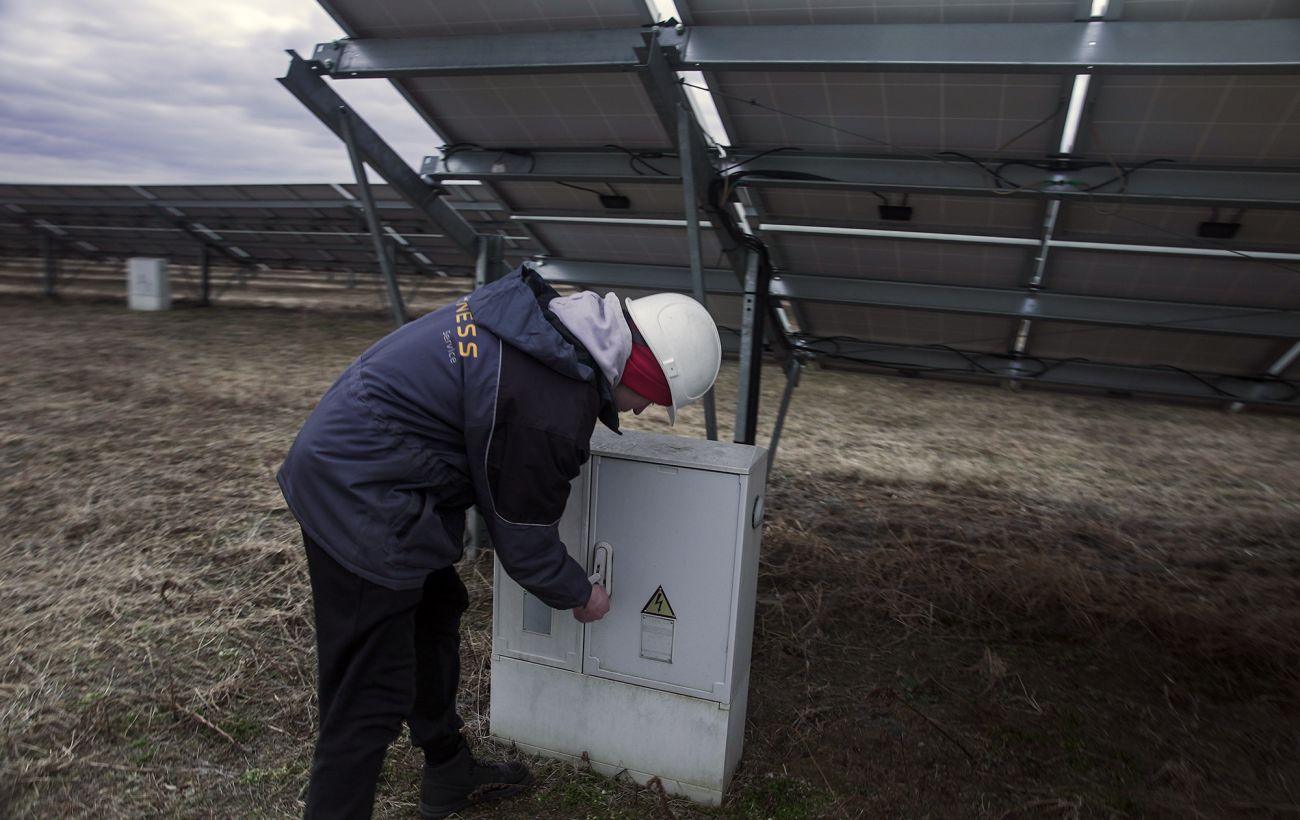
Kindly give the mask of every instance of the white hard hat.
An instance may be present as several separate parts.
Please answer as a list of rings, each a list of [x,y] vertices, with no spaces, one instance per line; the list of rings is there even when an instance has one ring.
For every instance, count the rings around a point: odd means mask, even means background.
[[[653,354],[669,384],[672,400],[668,410],[670,424],[675,424],[676,410],[702,398],[714,384],[720,368],[721,346],[716,324],[708,312],[700,303],[685,295],[674,293],[660,293],[636,299],[625,299],[627,311]]]

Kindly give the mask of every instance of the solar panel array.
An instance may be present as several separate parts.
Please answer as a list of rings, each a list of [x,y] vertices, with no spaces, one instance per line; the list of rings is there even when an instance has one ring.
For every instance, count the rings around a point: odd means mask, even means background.
[[[786,181],[779,186],[747,185],[742,195],[750,222],[770,251],[778,275],[953,286],[1222,307],[1293,319],[1300,306],[1300,216],[1293,201],[1248,208],[1219,206],[1213,190],[1169,202],[1063,198],[1047,232],[1048,200],[1006,189],[973,195],[927,192],[904,194]],[[509,232],[525,226],[542,258],[685,268],[690,251],[682,225],[609,224],[601,218],[682,220],[685,202],[676,170],[655,180],[676,146],[644,82],[622,66],[601,73],[558,65],[532,72],[503,69],[411,72],[394,80],[451,145],[445,155],[493,157],[512,170],[552,149],[625,151],[645,157],[628,165],[646,181],[530,180],[524,171],[497,182],[489,172],[476,176],[503,211],[479,216]],[[936,159],[950,164],[976,158],[985,167],[1041,162],[1056,153],[1076,71],[897,70],[777,70],[759,65],[702,74],[729,136],[728,154],[743,157],[765,152]],[[1139,178],[1135,164],[1293,173],[1300,164],[1300,57],[1297,52],[1287,68],[1266,73],[1207,64],[1196,71],[1109,68],[1094,75],[1072,156]],[[675,5],[688,37],[699,27],[880,24],[909,37],[915,26],[1066,24],[1091,27],[1146,23],[1277,20],[1294,28],[1300,4],[1262,0],[1114,0],[1102,21],[1086,22],[1091,4],[1077,0],[793,2],[789,0],[685,0]],[[358,41],[623,29],[657,22],[638,4],[615,0],[563,3],[506,2],[471,6],[433,0],[332,0],[324,5]],[[1283,362],[1295,338],[1254,333],[1246,323],[1230,336],[1192,332],[1180,322],[1123,328],[1036,319],[1028,330],[1025,355],[1250,376]],[[808,338],[848,337],[869,342],[1007,353],[1025,328],[1020,315],[980,315],[832,300],[787,304],[797,332]],[[704,265],[725,268],[725,240],[705,231]],[[1236,235],[1224,240],[1197,236],[1203,222],[1240,223]],[[739,301],[712,304],[721,324],[736,322]],[[879,205],[911,207],[908,222],[882,219]],[[605,208],[601,194],[627,197],[628,209]],[[802,228],[867,229],[865,233],[798,232]],[[1300,364],[1290,362],[1282,375],[1297,375]]]
[[[234,265],[340,271],[373,271],[375,254],[355,185],[62,186],[0,185],[0,246],[5,256],[40,256],[42,237],[57,237],[62,253],[75,257],[161,256],[183,263],[196,263],[205,244],[210,254]],[[374,186],[375,197],[398,252],[395,257],[403,268],[433,275],[472,272],[475,263],[386,186]]]
[[[944,362],[994,356],[995,366],[972,370],[978,376],[1050,371],[1059,381],[1295,405],[1295,389],[1272,378],[1300,379],[1300,4],[1293,0],[1111,0],[1103,18],[1090,19],[1089,0],[678,0],[680,26],[662,25],[640,0],[499,0],[481,5],[448,0],[321,0],[353,40],[321,45],[311,57],[313,68],[344,96],[348,77],[388,76],[448,145],[425,163],[426,182],[443,184],[444,198],[474,233],[502,237],[505,261],[542,260],[558,281],[641,289],[690,287],[680,146],[661,91],[646,78],[650,34],[678,55],[680,75],[716,105],[724,146],[711,161],[754,234],[767,247],[785,332],[806,354],[860,350],[869,364],[948,369]],[[185,216],[212,228],[227,242],[264,247],[272,263],[371,264],[364,235],[330,238],[325,248],[308,228],[347,224],[352,235],[364,232],[348,187],[334,188],[335,206],[273,212],[287,232],[236,233],[259,221],[243,211],[190,203]],[[382,190],[382,219],[431,262],[431,269],[467,274],[475,264],[466,242],[459,244],[431,230],[412,204],[413,190]],[[176,199],[328,199],[331,186],[198,191],[149,189],[149,196]],[[727,283],[737,250],[735,239],[705,225],[701,250],[712,283]],[[715,288],[709,300],[720,326],[738,328],[743,320],[741,294],[733,281]],[[1107,366],[1143,368],[1114,383],[1095,376]],[[1080,102],[1074,147],[1062,156],[1058,147]],[[0,201],[61,197],[0,187]],[[284,260],[254,238],[297,243]],[[138,194],[112,188],[80,193],[127,201]],[[843,46],[843,32],[874,38],[872,47]],[[771,47],[739,56],[740,45],[766,42]],[[87,241],[116,248],[107,229]],[[1183,386],[1171,386],[1169,374],[1189,370]],[[1044,42],[1063,44],[1053,54],[1034,51]],[[130,235],[133,242],[157,239],[157,231]],[[1039,298],[1059,299],[1044,313]]]

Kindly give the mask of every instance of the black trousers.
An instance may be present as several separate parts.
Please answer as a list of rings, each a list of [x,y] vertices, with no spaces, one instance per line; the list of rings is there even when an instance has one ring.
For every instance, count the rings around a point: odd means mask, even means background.
[[[403,721],[408,724],[413,745],[423,748],[428,762],[441,763],[457,751],[462,723],[455,709],[459,681],[459,626],[469,595],[453,566],[429,573],[421,590],[390,590],[350,573],[304,533],[315,615],[318,655],[320,724],[306,800],[306,818],[370,818],[376,786],[388,745],[399,735]]]

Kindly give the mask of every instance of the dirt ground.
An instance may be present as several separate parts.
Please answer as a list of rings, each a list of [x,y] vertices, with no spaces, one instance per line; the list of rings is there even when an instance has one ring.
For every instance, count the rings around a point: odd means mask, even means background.
[[[555,763],[537,763],[538,784],[525,799],[467,816],[511,818],[842,818],[1297,817],[1300,801],[1300,419],[813,369],[798,387],[769,487],[745,755],[727,803],[711,811]],[[299,815],[315,720],[311,610],[300,544],[272,477],[299,424],[339,370],[389,327],[382,317],[223,307],[138,315],[116,304],[56,303],[0,296],[0,735],[0,817],[282,817]],[[464,713],[472,734],[486,734],[491,555],[461,566],[474,598],[465,638]],[[419,759],[402,739],[390,753],[376,816],[413,818]],[[770,430],[781,383],[775,368],[766,373],[763,439]],[[724,365],[718,406],[734,406],[735,365]],[[702,431],[699,408],[684,412],[683,434]],[[662,419],[642,417],[628,427],[665,430]]]

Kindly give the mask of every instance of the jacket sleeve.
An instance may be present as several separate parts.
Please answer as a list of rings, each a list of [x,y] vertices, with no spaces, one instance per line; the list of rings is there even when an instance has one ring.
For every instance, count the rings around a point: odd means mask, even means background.
[[[512,579],[553,609],[570,609],[587,605],[592,587],[583,568],[569,556],[559,536],[558,522],[565,509],[572,479],[576,477],[587,457],[593,416],[589,422],[579,394],[573,393],[563,377],[549,378],[527,362],[518,361],[510,346],[503,346],[500,377],[491,400],[478,402],[481,415],[465,419],[469,462],[479,509],[487,525],[503,568]]]

